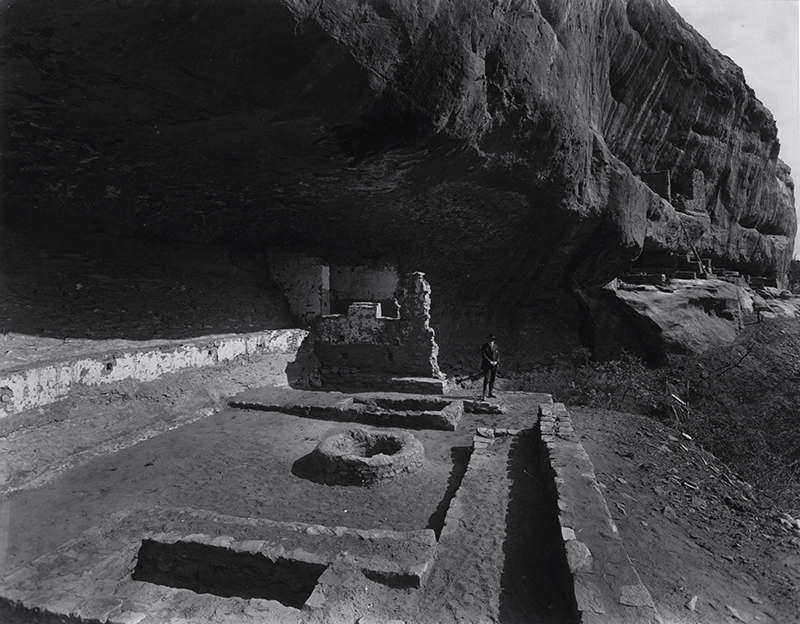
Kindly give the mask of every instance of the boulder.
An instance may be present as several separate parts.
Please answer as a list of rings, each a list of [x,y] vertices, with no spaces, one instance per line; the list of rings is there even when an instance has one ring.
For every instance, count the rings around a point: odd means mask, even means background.
[[[624,350],[643,357],[655,365],[666,363],[671,355],[697,354],[711,348],[733,342],[742,326],[741,288],[721,280],[696,280],[672,280],[668,288],[644,285],[613,284],[600,290],[586,301],[597,320],[597,346],[600,356],[616,357]],[[629,326],[634,326],[636,331],[630,333]],[[633,334],[635,341],[629,339]]]

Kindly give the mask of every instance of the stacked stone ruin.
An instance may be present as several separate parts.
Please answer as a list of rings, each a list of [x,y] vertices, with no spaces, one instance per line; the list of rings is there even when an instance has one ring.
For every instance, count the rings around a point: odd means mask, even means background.
[[[619,276],[619,280],[628,284],[665,286],[670,280],[707,279],[717,279],[729,282],[742,287],[762,288],[766,286],[777,287],[778,283],[775,277],[753,276],[733,270],[712,266],[712,259],[699,257],[693,246],[689,243],[690,250],[686,258],[675,261],[668,266],[645,266],[640,258],[639,265]],[[699,168],[675,173],[668,170],[641,173],[639,177],[650,189],[672,205],[678,212],[691,215],[707,216],[705,205],[705,176]]]

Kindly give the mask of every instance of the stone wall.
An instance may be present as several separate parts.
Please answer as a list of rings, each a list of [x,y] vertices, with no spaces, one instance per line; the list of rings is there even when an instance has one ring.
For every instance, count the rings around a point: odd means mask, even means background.
[[[269,381],[277,385],[286,385],[291,382],[304,383],[306,378],[313,375],[312,362],[299,363],[304,370],[299,379],[296,371],[290,375],[285,368],[297,358],[308,332],[300,329],[290,329],[259,332],[248,334],[208,337],[179,344],[168,344],[161,347],[87,356],[61,362],[43,364],[4,373],[0,379],[0,424],[6,417],[61,400],[77,387],[109,384],[126,380],[145,382],[188,368],[202,368],[260,353],[272,353],[278,362],[279,372]]]
[[[587,624],[655,624],[663,622],[656,609],[652,597],[628,555],[596,478],[594,466],[574,430],[570,416],[562,403],[543,403],[538,406],[541,441],[541,461],[547,489],[553,504],[557,508],[563,547],[560,580],[580,614],[580,622]]]
[[[349,308],[347,313],[320,317],[313,330],[316,351],[322,366],[323,378],[330,375],[373,374],[407,377],[440,377],[441,373],[438,365],[438,346],[435,341],[435,333],[430,324],[430,288],[422,273],[410,273],[404,277],[396,294],[399,307],[399,318],[382,316],[381,304],[377,302],[355,302]]]
[[[703,172],[697,169],[692,170],[674,175],[672,182],[675,197],[673,202],[677,209],[684,212],[703,212],[705,209],[705,178]]]

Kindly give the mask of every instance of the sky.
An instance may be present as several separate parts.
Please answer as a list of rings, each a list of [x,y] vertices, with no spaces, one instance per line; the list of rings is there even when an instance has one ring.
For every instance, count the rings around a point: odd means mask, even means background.
[[[790,166],[796,186],[800,189],[800,46],[797,39],[800,28],[800,0],[667,0],[689,23],[718,50],[732,59],[743,69],[747,83],[755,92],[758,99],[772,112],[777,124],[779,140],[781,144],[780,158]],[[800,257],[800,231],[795,243],[795,257]]]

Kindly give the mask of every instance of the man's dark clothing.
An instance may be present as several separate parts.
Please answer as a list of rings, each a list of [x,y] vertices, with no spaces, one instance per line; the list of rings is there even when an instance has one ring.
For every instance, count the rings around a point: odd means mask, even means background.
[[[499,357],[499,349],[496,343],[492,342],[487,342],[481,348],[481,356],[482,360],[481,365],[484,374],[483,389],[483,396],[493,397],[493,387],[495,382]]]

